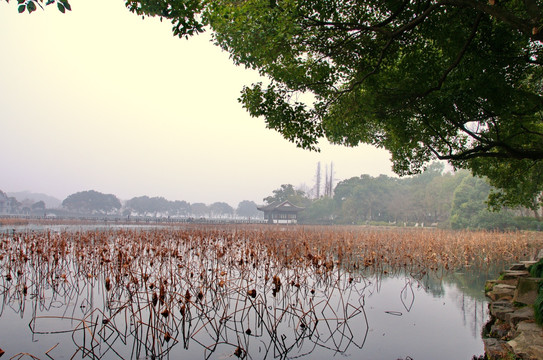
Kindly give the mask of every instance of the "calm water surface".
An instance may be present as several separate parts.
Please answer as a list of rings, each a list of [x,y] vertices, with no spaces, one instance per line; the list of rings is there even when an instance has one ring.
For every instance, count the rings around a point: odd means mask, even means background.
[[[121,289],[106,290],[103,277],[91,278],[79,277],[76,286],[59,278],[41,282],[39,274],[29,275],[27,283],[41,283],[47,286],[29,286],[25,293],[15,280],[6,280],[8,264],[4,258],[0,272],[0,349],[5,350],[4,359],[26,353],[40,359],[98,358],[103,359],[150,359],[154,358],[187,359],[292,359],[296,358],[313,359],[349,358],[356,359],[436,359],[467,360],[484,352],[480,332],[487,319],[487,306],[483,292],[485,276],[452,274],[443,279],[426,275],[415,278],[404,275],[385,276],[337,273],[337,278],[307,278],[307,284],[293,286],[283,285],[276,295],[263,285],[256,282],[256,297],[248,296],[246,290],[208,292],[201,298],[193,296],[190,301],[176,303],[167,314],[162,313],[161,302],[151,299],[147,293],[132,292]]]

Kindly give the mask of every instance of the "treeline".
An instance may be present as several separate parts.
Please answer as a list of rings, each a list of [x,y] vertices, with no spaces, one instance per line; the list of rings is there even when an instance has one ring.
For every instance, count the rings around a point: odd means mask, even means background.
[[[346,224],[364,224],[410,226],[430,226],[449,227],[455,229],[539,229],[543,228],[539,212],[523,208],[505,209],[494,213],[488,209],[487,201],[492,189],[484,179],[472,176],[468,171],[444,172],[444,165],[440,163],[433,163],[423,173],[413,177],[395,178],[382,175],[375,177],[363,175],[341,181],[334,188],[333,195],[311,199],[299,191],[280,198],[290,200],[293,204],[305,207],[305,211],[299,214],[299,221],[303,223]],[[282,195],[291,185],[282,185],[282,191],[273,192]],[[279,196],[270,198],[267,200],[280,200]]]
[[[46,206],[45,201],[34,201],[27,199],[20,201],[14,196],[9,196],[4,192],[0,190],[0,214],[23,214],[27,215],[35,213],[41,213],[45,210]]]
[[[498,212],[491,212],[487,203],[490,195],[496,191],[484,179],[472,176],[468,171],[444,172],[444,164],[434,162],[422,173],[416,176],[403,178],[363,175],[344,180],[333,186],[332,169],[326,177],[325,192],[315,191],[309,194],[289,184],[284,184],[263,200],[267,204],[288,200],[295,205],[306,208],[298,216],[298,222],[304,224],[341,224],[403,226],[434,226],[457,229],[526,229],[539,230],[543,228],[539,211],[519,207],[512,209],[505,208]],[[216,202],[209,205],[202,203],[189,203],[185,201],[171,201],[161,197],[141,196],[122,202],[114,195],[91,190],[71,194],[62,203],[61,215],[109,215],[129,217],[134,216],[164,218],[230,218],[261,219],[263,215],[255,202],[247,200],[241,201],[235,209],[225,202]],[[0,192],[0,213],[20,211],[20,203]],[[54,210],[46,209],[43,202],[27,205],[25,212],[54,213]],[[316,176],[316,189],[320,187],[320,176]]]
[[[185,201],[169,201],[162,197],[154,197],[142,196],[130,199],[125,203],[123,213],[125,215],[159,216],[190,217],[229,218],[235,217],[250,218],[262,217],[261,213],[257,210],[257,203],[247,200],[241,201],[235,209],[227,203],[223,202],[215,202],[209,205],[199,202],[191,204]]]
[[[163,197],[155,197],[143,196],[135,197],[123,203],[113,194],[105,194],[92,190],[75,193],[68,196],[62,203],[62,207],[71,213],[90,214],[116,215],[120,214],[126,217],[134,216],[157,217],[177,217],[186,218],[190,217],[229,218],[235,217],[250,218],[254,218],[262,216],[258,210],[256,203],[246,200],[239,203],[236,209],[224,202],[217,202],[207,205],[204,203],[189,203],[185,201],[172,201],[168,200]]]
[[[202,203],[189,203],[185,201],[171,201],[161,197],[138,196],[123,202],[113,194],[106,194],[93,190],[73,193],[63,200],[60,208],[46,208],[44,201],[34,202],[30,200],[19,201],[14,197],[8,197],[4,192],[0,191],[0,215],[28,215],[39,216],[50,215],[71,216],[86,215],[100,216],[105,215],[131,217],[129,216],[152,217],[203,218],[236,218],[254,219],[263,217],[262,213],[258,211],[256,202],[247,200],[241,201],[235,209],[225,202],[216,202],[209,205]]]

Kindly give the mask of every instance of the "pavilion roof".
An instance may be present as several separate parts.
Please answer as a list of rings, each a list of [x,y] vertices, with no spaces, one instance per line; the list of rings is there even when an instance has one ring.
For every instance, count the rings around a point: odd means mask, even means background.
[[[265,211],[270,211],[293,212],[298,212],[303,210],[306,208],[300,207],[299,207],[291,203],[291,202],[287,200],[285,201],[276,201],[268,205],[257,207],[258,210]]]

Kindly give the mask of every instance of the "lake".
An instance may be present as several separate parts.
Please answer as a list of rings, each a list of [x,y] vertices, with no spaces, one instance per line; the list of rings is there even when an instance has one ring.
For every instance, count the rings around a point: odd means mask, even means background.
[[[422,258],[437,258],[436,248],[428,249],[433,255],[418,257],[414,254],[393,261],[394,253],[381,250],[407,251],[399,238],[437,236],[409,232],[400,234],[369,230],[341,230],[341,241],[327,240],[339,233],[337,229],[279,229],[265,226],[253,227],[126,229],[74,230],[6,233],[0,237],[0,346],[6,358],[69,359],[73,358],[122,359],[156,359],[160,358],[219,359],[235,358],[258,359],[325,359],[349,357],[359,359],[467,359],[484,354],[481,331],[487,319],[487,304],[483,292],[485,279],[496,277],[496,269],[512,259],[502,259],[483,269],[469,266],[462,271],[443,271],[444,264],[435,261],[420,264]],[[534,239],[513,238],[522,256],[532,251]],[[464,244],[464,249],[476,264],[475,249]],[[383,246],[371,242],[383,237],[389,239]],[[485,260],[492,257],[485,249]]]

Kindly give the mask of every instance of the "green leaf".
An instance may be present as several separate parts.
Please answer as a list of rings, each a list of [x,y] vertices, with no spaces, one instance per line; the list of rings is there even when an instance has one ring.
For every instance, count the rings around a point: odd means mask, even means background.
[[[70,11],[72,10],[70,5],[68,1],[66,0],[59,0],[59,1],[65,8],[66,9]]]
[[[64,5],[63,5],[59,2],[57,2],[57,6],[60,12],[65,13],[65,9]]]
[[[26,5],[22,4],[24,5],[20,5],[18,8],[18,12],[20,13],[23,13],[25,11],[26,7]]]
[[[27,5],[28,12],[31,13],[36,10],[36,4],[32,1],[30,1]]]

